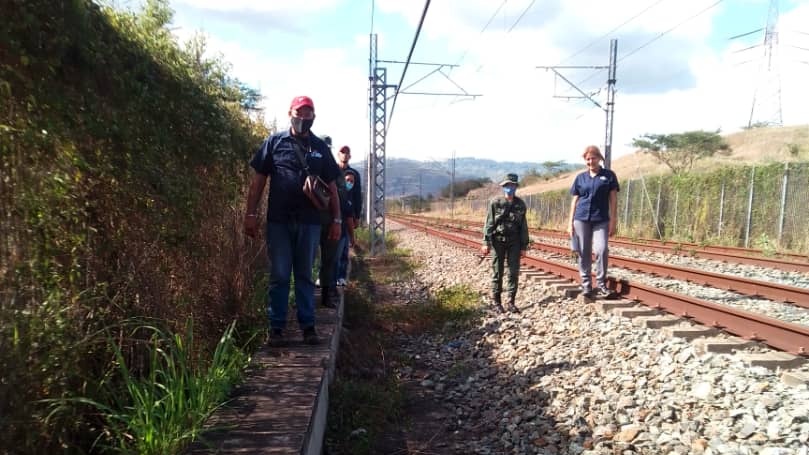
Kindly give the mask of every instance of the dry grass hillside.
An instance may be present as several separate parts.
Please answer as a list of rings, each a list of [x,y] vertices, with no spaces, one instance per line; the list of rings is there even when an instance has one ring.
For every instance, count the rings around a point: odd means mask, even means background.
[[[762,163],[805,161],[809,160],[809,125],[775,128],[759,128],[731,134],[724,136],[732,149],[731,154],[719,155],[696,162],[694,171],[699,172],[709,171],[724,166]],[[668,173],[669,169],[650,155],[640,152],[636,152],[613,160],[612,168],[621,180],[630,179]],[[561,189],[569,188],[575,176],[580,170],[561,175],[555,179],[520,188],[520,195],[526,195]]]

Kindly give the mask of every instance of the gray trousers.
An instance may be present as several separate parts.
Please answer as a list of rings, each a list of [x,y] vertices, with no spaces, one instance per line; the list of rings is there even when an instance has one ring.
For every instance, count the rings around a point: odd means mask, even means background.
[[[580,249],[578,262],[581,279],[581,284],[584,290],[588,291],[592,289],[591,275],[592,273],[592,256],[595,255],[596,269],[596,280],[598,287],[606,285],[607,270],[608,264],[608,249],[609,221],[597,222],[591,222],[574,220],[573,225],[575,234],[578,238]]]

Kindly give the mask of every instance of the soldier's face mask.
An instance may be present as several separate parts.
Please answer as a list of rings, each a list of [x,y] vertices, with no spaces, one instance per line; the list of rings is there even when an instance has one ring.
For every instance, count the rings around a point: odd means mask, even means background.
[[[507,185],[503,187],[504,194],[507,196],[512,196],[514,195],[516,191],[516,187],[511,185]]]

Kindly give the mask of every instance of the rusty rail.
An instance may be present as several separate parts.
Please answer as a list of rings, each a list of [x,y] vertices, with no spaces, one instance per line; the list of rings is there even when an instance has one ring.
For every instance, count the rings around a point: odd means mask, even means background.
[[[665,311],[677,316],[693,320],[707,326],[719,328],[743,338],[762,342],[774,348],[797,355],[809,356],[809,328],[753,313],[721,305],[647,286],[609,277],[608,284],[611,289],[623,297],[634,299],[647,306]],[[579,273],[576,267],[539,258],[528,256],[521,260],[522,264],[573,280],[578,281]],[[391,219],[404,225],[437,237],[476,249],[480,249],[480,242],[435,229],[398,217],[391,217]]]
[[[740,277],[661,263],[650,262],[611,254],[609,258],[611,265],[663,277],[676,279],[727,290],[750,296],[757,296],[776,301],[786,302],[809,309],[809,289],[775,283],[766,281]],[[567,256],[570,252],[568,248],[556,245],[531,241],[531,247],[544,251]],[[466,235],[476,235],[480,233],[455,226],[443,226],[447,229],[451,229]]]
[[[747,249],[738,247],[708,246],[685,242],[675,242],[647,239],[643,239],[636,241],[621,237],[610,238],[610,245],[632,249],[657,252],[667,254],[690,256],[727,262],[765,267],[781,270],[809,273],[809,256],[796,254],[782,253],[775,257],[766,257],[761,250]],[[414,216],[410,218],[426,220],[431,223],[450,224],[463,224],[482,227],[483,223],[471,221],[449,220],[432,217],[420,217]],[[567,233],[551,230],[530,229],[532,235],[552,237],[563,239],[567,239]]]

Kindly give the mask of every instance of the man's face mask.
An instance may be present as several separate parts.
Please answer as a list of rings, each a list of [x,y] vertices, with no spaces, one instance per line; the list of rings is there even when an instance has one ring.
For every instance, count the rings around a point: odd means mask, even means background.
[[[291,117],[290,120],[292,126],[295,132],[299,134],[304,134],[308,133],[314,121],[314,118],[305,119],[297,117]]]
[[[503,187],[504,194],[507,196],[512,196],[514,195],[516,191],[516,187],[508,185]]]
[[[354,183],[350,181],[346,181],[345,185],[347,190],[351,190],[353,188],[354,184]]]

